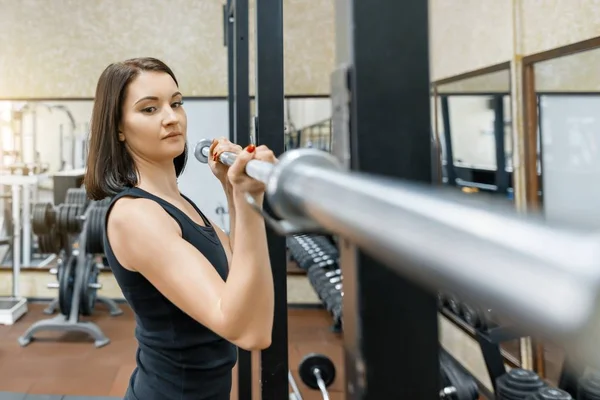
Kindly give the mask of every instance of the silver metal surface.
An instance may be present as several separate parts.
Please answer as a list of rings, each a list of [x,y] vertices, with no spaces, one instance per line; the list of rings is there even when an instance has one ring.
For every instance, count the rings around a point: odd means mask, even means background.
[[[512,214],[509,210],[489,209],[451,199],[430,187],[411,185],[397,180],[325,169],[305,164],[281,181],[284,202],[294,205],[295,209],[323,226],[329,231],[347,238],[377,259],[385,263],[400,274],[433,289],[447,290],[506,314],[522,326],[536,333],[558,337],[588,329],[598,330],[598,294],[600,287],[600,242],[595,235],[588,235],[554,229]]]
[[[22,228],[21,209],[21,186],[15,183],[11,185],[12,195],[12,208],[13,230],[13,239],[11,251],[12,261],[12,278],[13,282],[12,296],[16,298],[20,298],[20,279],[22,243],[21,228]]]
[[[251,177],[264,183],[267,183],[272,170],[273,170],[273,164],[257,160],[251,160],[246,166],[246,174]],[[194,154],[197,160],[203,163],[207,163],[208,161],[210,144],[213,142],[207,139],[203,139],[195,145]],[[230,166],[236,161],[236,153],[224,152],[219,157],[219,161],[224,164]]]
[[[597,235],[552,228],[533,218],[516,215],[514,209],[500,205],[465,203],[465,195],[392,179],[341,170],[338,161],[331,155],[315,149],[299,149],[286,152],[276,164],[263,167],[269,173],[259,174],[262,181],[267,175],[267,195],[274,211],[280,218],[295,221],[312,221],[330,232],[346,238],[401,275],[432,289],[461,294],[462,299],[490,308],[511,318],[525,332],[565,343],[574,343],[581,356],[600,355],[595,339],[600,333],[599,300],[600,284],[600,241]]]
[[[322,378],[321,373],[319,368],[314,368],[313,370],[313,374],[314,374],[316,378],[317,384],[321,392],[321,394],[323,398],[323,400],[329,400],[329,395],[325,383]]]

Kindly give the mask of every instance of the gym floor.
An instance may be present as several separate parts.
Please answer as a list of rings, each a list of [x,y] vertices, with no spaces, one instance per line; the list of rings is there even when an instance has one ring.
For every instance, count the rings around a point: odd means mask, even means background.
[[[29,312],[12,326],[0,326],[0,400],[105,400],[123,398],[130,375],[135,365],[136,342],[134,338],[135,323],[133,313],[125,304],[121,304],[124,314],[117,317],[110,317],[102,305],[98,305],[95,315],[89,318],[100,326],[111,340],[110,344],[97,350],[88,336],[77,333],[42,332],[32,343],[25,347],[19,346],[17,339],[34,321],[50,317],[41,312],[47,303],[29,303]],[[320,394],[305,387],[297,374],[297,366],[304,355],[313,352],[323,353],[331,358],[337,369],[337,378],[329,388],[331,400],[343,399],[343,350],[341,338],[330,331],[331,319],[326,310],[315,308],[289,308],[289,360],[292,372],[302,394],[304,400],[321,399]],[[258,371],[259,353],[254,355],[254,382],[259,383]],[[237,400],[236,370],[234,373],[234,385],[231,398]],[[260,398],[259,386],[254,384],[254,398]]]

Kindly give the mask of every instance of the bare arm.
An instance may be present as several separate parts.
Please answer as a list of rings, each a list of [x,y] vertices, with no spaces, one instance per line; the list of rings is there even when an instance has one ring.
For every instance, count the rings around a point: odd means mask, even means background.
[[[108,219],[107,232],[114,253],[124,267],[142,274],[166,297],[183,311],[222,337],[242,348],[250,350],[263,349],[270,345],[273,313],[272,279],[266,244],[264,221],[260,215],[237,200],[238,196],[234,200],[236,206],[238,223],[235,229],[236,242],[228,279],[224,282],[210,263],[199,251],[181,237],[179,226],[157,203],[146,199],[120,199],[114,206]]]

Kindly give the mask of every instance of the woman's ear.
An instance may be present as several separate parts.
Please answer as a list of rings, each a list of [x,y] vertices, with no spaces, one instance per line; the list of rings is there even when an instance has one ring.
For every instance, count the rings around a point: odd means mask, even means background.
[[[118,133],[118,140],[122,142],[126,141],[125,140],[125,137],[123,133],[120,130]]]

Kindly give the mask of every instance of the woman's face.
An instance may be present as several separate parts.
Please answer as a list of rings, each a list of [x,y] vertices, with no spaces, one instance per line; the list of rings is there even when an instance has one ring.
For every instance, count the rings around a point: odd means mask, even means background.
[[[149,71],[142,71],[130,84],[127,89],[122,112],[122,120],[120,125],[119,140],[124,141],[134,157],[157,163],[172,164],[172,160],[184,152],[187,130],[187,117],[182,105],[182,95],[174,81],[168,73]]]

